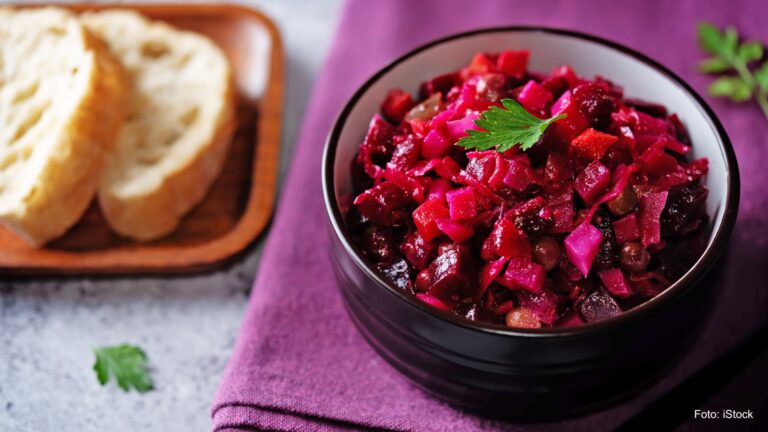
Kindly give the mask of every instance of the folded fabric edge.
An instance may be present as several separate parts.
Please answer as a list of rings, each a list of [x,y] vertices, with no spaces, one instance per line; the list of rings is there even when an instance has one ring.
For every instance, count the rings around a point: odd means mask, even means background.
[[[217,407],[212,414],[214,432],[220,432],[238,430],[302,430],[325,431],[358,430],[372,426],[350,422],[325,416],[320,416],[278,407],[262,406],[254,404],[228,403]]]

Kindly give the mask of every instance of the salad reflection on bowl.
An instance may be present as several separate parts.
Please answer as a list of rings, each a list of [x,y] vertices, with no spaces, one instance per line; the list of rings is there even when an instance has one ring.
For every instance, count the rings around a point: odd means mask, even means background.
[[[657,63],[616,44],[572,32],[511,27],[474,32],[440,40],[405,55],[375,75],[351,98],[330,135],[324,160],[324,191],[331,221],[334,259],[340,288],[353,320],[375,349],[404,374],[429,391],[452,402],[496,415],[513,416],[576,412],[624,395],[669,364],[679,354],[703,315],[702,308],[712,286],[696,283],[713,267],[731,232],[738,204],[738,173],[730,143],[713,113],[685,83]]]

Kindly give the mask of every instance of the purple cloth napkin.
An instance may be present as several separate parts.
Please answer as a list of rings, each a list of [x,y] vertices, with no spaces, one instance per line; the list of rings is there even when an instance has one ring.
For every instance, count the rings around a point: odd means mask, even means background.
[[[702,19],[721,25],[735,25],[745,37],[767,39],[768,7],[758,1],[583,1],[551,0],[546,2],[500,1],[378,1],[350,0],[345,8],[335,42],[312,95],[295,154],[234,353],[223,376],[213,408],[214,430],[270,429],[293,430],[332,430],[367,427],[400,430],[549,430],[553,429],[606,430],[615,428],[666,391],[767,322],[768,291],[759,286],[768,279],[768,197],[767,193],[768,123],[754,104],[737,104],[716,100],[710,100],[732,138],[739,160],[742,179],[742,203],[722,293],[702,338],[671,372],[641,394],[601,412],[556,423],[519,425],[482,419],[453,409],[415,388],[375,354],[356,331],[344,311],[329,262],[327,229],[320,184],[320,165],[323,143],[334,119],[350,95],[372,73],[398,55],[440,36],[481,27],[521,24],[553,26],[579,30],[612,39],[650,55],[678,73],[702,93],[710,79],[696,74],[696,63],[703,58],[696,46],[695,24]]]

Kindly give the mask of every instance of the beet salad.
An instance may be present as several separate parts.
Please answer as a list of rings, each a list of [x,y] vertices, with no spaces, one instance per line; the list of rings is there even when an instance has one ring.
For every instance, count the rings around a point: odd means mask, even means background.
[[[659,294],[690,267],[703,249],[707,220],[705,205],[709,190],[701,183],[708,170],[707,160],[688,158],[692,144],[680,119],[660,105],[624,98],[621,86],[600,77],[591,80],[577,75],[568,65],[544,74],[528,71],[528,50],[476,54],[465,68],[423,82],[416,96],[397,88],[389,92],[372,121],[351,167],[355,198],[345,220],[367,260],[398,289],[430,306],[471,320],[520,328],[571,326],[613,317]]]

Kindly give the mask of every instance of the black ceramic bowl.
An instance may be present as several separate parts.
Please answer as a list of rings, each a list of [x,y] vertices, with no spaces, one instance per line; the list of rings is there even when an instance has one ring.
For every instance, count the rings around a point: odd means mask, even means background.
[[[548,418],[581,412],[624,396],[661,373],[685,350],[706,312],[704,308],[716,283],[700,283],[713,268],[726,245],[736,219],[739,197],[739,177],[734,153],[724,129],[706,103],[685,82],[660,64],[630,49],[596,37],[564,30],[521,27],[510,27],[474,31],[441,39],[409,52],[377,72],[353,96],[339,116],[329,136],[323,159],[323,187],[332,240],[331,252],[340,289],[352,320],[377,352],[404,375],[429,392],[456,405],[494,416]],[[663,104],[679,115],[691,134],[695,157],[709,157],[710,171],[706,181],[711,193],[706,206],[710,221],[705,250],[690,270],[662,294],[616,318],[577,327],[515,330],[470,322],[430,308],[408,296],[385,280],[365,259],[345,225],[343,214],[351,204],[350,164],[364,136],[368,123],[389,89],[397,87],[414,92],[423,80],[461,67],[476,53],[525,48],[531,51],[531,69],[546,71],[563,64],[570,64],[582,76],[602,75],[624,87],[626,95]]]

